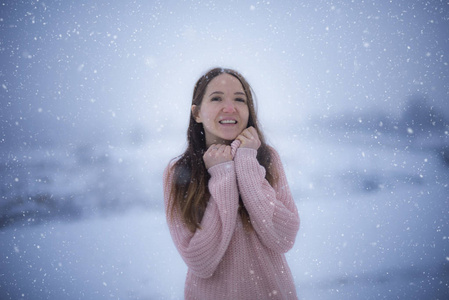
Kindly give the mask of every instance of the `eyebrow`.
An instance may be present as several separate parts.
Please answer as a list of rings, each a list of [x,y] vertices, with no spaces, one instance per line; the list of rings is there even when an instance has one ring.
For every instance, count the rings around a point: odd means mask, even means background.
[[[213,95],[214,94],[222,94],[220,95],[224,94],[223,92],[219,91],[214,91],[216,92],[212,92],[209,96]],[[242,95],[246,97],[246,94],[243,92],[235,92],[234,95]]]

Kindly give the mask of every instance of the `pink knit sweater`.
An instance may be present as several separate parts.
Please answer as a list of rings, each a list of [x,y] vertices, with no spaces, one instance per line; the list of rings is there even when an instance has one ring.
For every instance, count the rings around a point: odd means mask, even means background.
[[[185,286],[185,299],[297,299],[296,292],[291,272],[287,264],[284,254],[293,246],[299,226],[299,216],[286,179],[280,159],[277,153],[273,150],[273,165],[277,168],[279,175],[278,183],[273,187],[265,180],[265,170],[258,162],[256,158],[257,151],[249,148],[237,148],[239,143],[232,143],[234,160],[211,167],[208,171],[211,176],[208,185],[211,196],[201,223],[201,228],[192,233],[186,226],[175,210],[172,220],[167,218],[171,235],[178,250],[188,267],[188,271]],[[239,192],[249,214],[254,231],[245,229],[238,214],[239,200]],[[173,179],[170,171],[171,163],[164,172],[164,199],[167,211],[171,186]]]

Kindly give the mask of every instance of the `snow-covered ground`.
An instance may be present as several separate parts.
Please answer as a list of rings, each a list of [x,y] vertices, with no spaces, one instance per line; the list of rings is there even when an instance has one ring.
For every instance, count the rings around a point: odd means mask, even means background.
[[[164,166],[183,146],[172,141],[156,140],[147,145],[120,148],[80,147],[59,152],[39,151],[25,154],[3,155],[1,214],[2,226],[0,232],[0,299],[182,299],[186,267],[176,250],[169,235],[163,210],[161,177]],[[412,147],[410,143],[382,135],[358,134],[341,131],[327,132],[309,130],[305,135],[270,139],[280,152],[301,217],[301,226],[295,246],[287,255],[300,299],[447,299],[449,295],[449,170],[437,150]],[[447,136],[441,140],[447,143]]]

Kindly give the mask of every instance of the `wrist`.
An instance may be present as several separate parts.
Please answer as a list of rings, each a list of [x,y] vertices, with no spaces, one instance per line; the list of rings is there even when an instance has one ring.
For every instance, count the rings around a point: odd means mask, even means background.
[[[258,150],[253,148],[239,147],[236,152],[236,156],[245,156],[252,157],[256,158],[257,156]]]
[[[216,164],[208,168],[207,170],[211,176],[219,175],[228,173],[233,172],[234,166],[234,161],[226,161],[228,162],[224,162]]]

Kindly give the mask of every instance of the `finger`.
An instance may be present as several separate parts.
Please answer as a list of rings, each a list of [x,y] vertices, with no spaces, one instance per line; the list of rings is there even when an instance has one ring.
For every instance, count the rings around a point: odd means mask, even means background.
[[[219,146],[215,144],[212,144],[208,149],[208,151],[211,151],[218,150]]]
[[[248,142],[249,140],[250,139],[245,136],[241,134],[241,135],[238,136],[237,139],[240,140],[241,144],[241,146]]]
[[[245,136],[249,139],[251,140],[260,142],[257,131],[254,127],[249,127],[251,128],[248,128],[247,134]]]
[[[217,150],[218,151],[216,152],[223,153],[226,146],[227,145],[222,144],[222,146],[221,144]]]
[[[231,146],[229,146],[227,145],[224,150],[225,155],[230,155],[231,153]]]
[[[251,133],[253,136],[258,137],[258,134],[256,129],[252,126],[247,129],[251,132]]]
[[[217,149],[218,149],[217,145],[213,144],[207,149],[207,150],[204,155],[213,156],[216,150]]]
[[[254,137],[252,133],[247,129],[248,130],[246,130],[242,133],[243,135],[244,136],[249,139],[253,139]]]
[[[251,127],[247,127],[244,131],[245,132],[252,133],[252,129],[254,129],[254,127],[250,126]]]

